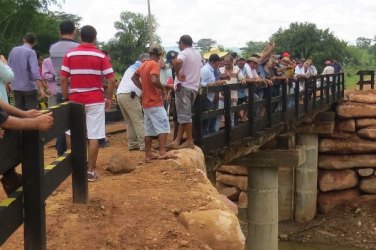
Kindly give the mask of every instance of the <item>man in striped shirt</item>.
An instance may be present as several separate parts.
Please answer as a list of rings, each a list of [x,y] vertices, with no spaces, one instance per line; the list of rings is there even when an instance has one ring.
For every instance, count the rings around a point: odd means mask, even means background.
[[[105,111],[109,110],[110,106],[110,101],[114,90],[115,82],[114,73],[108,57],[102,52],[96,48],[96,37],[97,33],[94,27],[87,25],[82,27],[81,32],[81,38],[82,44],[68,52],[64,57],[61,70],[61,85],[63,98],[68,101],[68,78],[70,78],[69,100],[75,102],[85,104],[88,145],[88,181],[94,181],[97,179],[96,168],[96,162],[99,148],[98,139],[105,138]],[[102,75],[106,77],[108,84],[108,90],[104,99],[104,93]]]

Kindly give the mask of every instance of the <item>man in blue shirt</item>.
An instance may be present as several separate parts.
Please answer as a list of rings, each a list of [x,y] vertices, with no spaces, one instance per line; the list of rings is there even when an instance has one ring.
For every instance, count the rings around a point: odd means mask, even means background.
[[[219,68],[220,61],[220,57],[216,54],[212,54],[209,58],[208,63],[204,65],[201,69],[201,87],[213,86],[217,85],[221,85],[225,83],[225,80],[216,80],[215,74],[215,70]],[[217,109],[218,105],[218,100],[216,100],[216,93],[214,92],[208,91],[208,93],[202,97],[202,103],[204,111],[212,110]],[[215,132],[215,128],[217,117],[215,117],[203,121],[203,133],[206,134]]]
[[[20,109],[25,110],[30,110],[38,108],[38,88],[40,93],[40,97],[42,98],[46,96],[41,78],[39,71],[37,56],[36,52],[32,48],[36,43],[36,37],[34,33],[27,33],[23,39],[23,45],[13,48],[10,53],[8,63],[12,69],[14,73],[15,77],[12,83],[12,89],[14,93],[15,102],[15,106]]]

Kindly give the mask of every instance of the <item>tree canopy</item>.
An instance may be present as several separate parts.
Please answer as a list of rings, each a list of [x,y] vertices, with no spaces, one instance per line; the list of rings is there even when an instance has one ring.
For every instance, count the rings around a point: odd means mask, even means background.
[[[140,54],[145,52],[149,44],[150,38],[150,34],[148,28],[148,17],[142,14],[125,11],[120,14],[120,21],[115,22],[114,26],[117,31],[114,38],[107,43],[104,44],[102,48],[109,53],[115,71],[122,72],[137,59]],[[152,18],[152,34],[154,34],[153,41],[161,43],[160,38],[156,35],[157,23],[153,15]]]

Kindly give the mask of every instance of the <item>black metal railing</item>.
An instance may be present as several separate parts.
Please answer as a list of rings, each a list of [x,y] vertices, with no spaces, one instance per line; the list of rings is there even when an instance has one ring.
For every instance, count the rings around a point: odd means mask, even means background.
[[[344,73],[338,73],[340,74],[320,75],[308,78],[277,78],[273,80],[273,85],[268,87],[263,88],[264,94],[264,98],[260,100],[255,96],[256,91],[258,87],[254,84],[248,84],[244,85],[240,83],[228,85],[204,87],[200,89],[193,108],[193,126],[195,140],[195,144],[201,147],[205,153],[213,150],[231,146],[235,143],[245,138],[255,137],[259,133],[280,123],[285,122],[297,121],[306,115],[313,113],[328,107],[333,103],[341,100],[344,96]],[[223,107],[211,110],[204,110],[203,103],[203,97],[209,92],[214,92],[221,96],[223,103]],[[221,119],[222,115],[224,118],[224,122],[216,132],[208,134],[203,129],[203,122],[208,119],[213,118]],[[234,105],[231,99],[231,90],[245,89],[245,87],[248,91],[248,97],[246,103]],[[246,113],[248,117],[247,121],[234,124],[234,114],[240,111]]]

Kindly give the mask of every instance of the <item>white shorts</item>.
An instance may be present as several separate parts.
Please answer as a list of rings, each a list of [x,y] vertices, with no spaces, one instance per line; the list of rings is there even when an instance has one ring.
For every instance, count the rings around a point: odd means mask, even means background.
[[[90,139],[100,139],[105,138],[105,105],[104,103],[100,103],[98,104],[93,104],[85,105],[86,122],[87,132],[87,138]],[[70,130],[66,131],[66,135],[70,135]]]
[[[145,136],[157,136],[160,134],[166,133],[166,134],[170,133],[170,127],[169,122],[166,111],[163,107],[153,107],[151,108],[145,108],[143,109],[144,113],[144,118]]]

